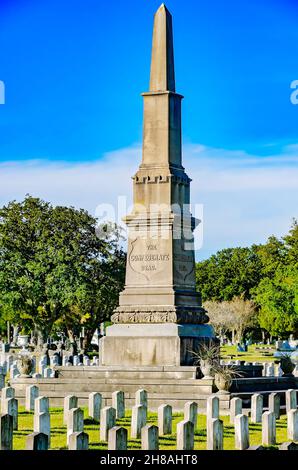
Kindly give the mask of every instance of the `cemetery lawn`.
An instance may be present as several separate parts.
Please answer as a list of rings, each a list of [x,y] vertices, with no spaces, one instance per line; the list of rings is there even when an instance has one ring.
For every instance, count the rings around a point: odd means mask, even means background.
[[[51,450],[66,450],[66,427],[63,423],[63,408],[50,408],[51,422]],[[19,427],[18,431],[14,431],[14,437],[13,446],[14,450],[24,450],[25,446],[26,436],[33,432],[33,413],[25,411],[24,407],[20,407],[19,412]],[[83,407],[85,420],[84,427],[84,431],[89,434],[89,450],[107,450],[107,443],[99,441],[99,424],[88,417],[88,409]],[[174,450],[176,445],[176,428],[177,422],[183,420],[183,413],[173,413],[173,434],[168,436],[160,437],[160,450]],[[195,433],[195,450],[206,450],[206,417],[203,415],[198,415],[198,424]],[[229,416],[221,416],[224,423],[224,450],[234,450],[234,426],[229,424]],[[140,439],[130,439],[130,429],[131,411],[128,410],[124,419],[117,420],[117,425],[122,426],[128,429],[128,449],[141,449],[141,444]],[[287,441],[287,427],[286,416],[283,415],[276,425],[276,431],[277,445],[268,449],[275,449],[280,444]],[[255,424],[249,423],[250,435],[250,445],[260,445],[262,439],[261,424]],[[148,424],[153,424],[157,425],[157,413],[148,413]]]
[[[264,349],[255,349],[258,347],[263,347],[259,345],[252,345],[248,346],[248,352],[237,352],[237,346],[221,346],[221,359],[226,360],[232,359],[233,360],[241,360],[249,362],[271,362],[277,359],[272,355],[276,352],[275,348],[269,350],[264,346]]]

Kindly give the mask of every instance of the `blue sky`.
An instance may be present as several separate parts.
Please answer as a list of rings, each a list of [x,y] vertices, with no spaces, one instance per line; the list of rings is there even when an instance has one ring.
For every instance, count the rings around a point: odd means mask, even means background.
[[[140,159],[139,144],[142,138],[142,101],[140,93],[148,90],[153,14],[161,2],[150,0],[115,0],[111,2],[100,0],[0,0],[0,80],[5,81],[6,103],[0,107],[0,203],[32,193],[55,202],[85,207],[93,212],[99,202],[112,202],[120,190],[130,197],[131,183],[128,177],[136,168]],[[166,4],[173,16],[177,91],[186,96],[183,105],[183,125],[185,164],[193,182],[193,202],[204,203],[204,245],[199,257],[204,257],[222,247],[263,241],[272,233],[283,234],[290,225],[292,217],[297,216],[297,184],[298,107],[290,103],[290,83],[298,78],[298,2],[293,0],[251,0],[247,3],[236,0],[169,0]],[[103,191],[105,176],[109,171],[114,182]],[[221,220],[223,203],[226,208],[229,230]]]

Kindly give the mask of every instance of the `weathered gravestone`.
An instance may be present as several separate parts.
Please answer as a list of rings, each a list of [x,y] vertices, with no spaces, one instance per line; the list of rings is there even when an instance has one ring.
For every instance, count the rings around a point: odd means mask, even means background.
[[[148,395],[146,390],[142,389],[136,392],[135,398],[135,402],[136,406],[140,406],[141,405],[145,407],[147,411],[148,407]]]
[[[260,394],[253,394],[251,398],[251,422],[254,423],[260,423],[262,422],[263,404],[263,396]]]
[[[194,426],[193,422],[183,420],[177,424],[177,450],[193,450],[194,446]]]
[[[275,445],[276,443],[276,420],[275,413],[273,412],[267,411],[263,413],[262,418],[262,444],[268,446]]]
[[[141,437],[141,429],[146,425],[147,417],[147,408],[143,405],[137,405],[132,408],[131,430],[131,437],[137,439]]]
[[[64,424],[67,424],[68,422],[68,415],[70,410],[74,408],[77,408],[78,404],[78,399],[76,396],[72,395],[69,395],[64,398],[64,409],[63,420]]]
[[[34,432],[26,436],[26,450],[48,450],[48,435],[38,432]]]
[[[26,391],[25,404],[26,411],[34,411],[34,408],[35,400],[39,395],[39,389],[38,387],[34,385],[31,385],[26,387]]]
[[[47,412],[40,412],[42,413],[34,414],[34,432],[46,434],[48,437],[48,445],[50,448],[50,436],[51,432],[50,427],[50,414]]]
[[[147,425],[141,428],[141,446],[142,450],[158,450],[159,448],[159,444],[158,427],[154,425]]]
[[[248,417],[245,415],[241,414],[237,414],[234,419],[235,433],[235,448],[239,450],[244,450],[248,448],[249,446],[249,426]]]
[[[172,407],[169,405],[163,404],[165,405],[160,405],[158,408],[158,422],[159,434],[160,436],[172,434]]]
[[[2,409],[2,413],[11,415],[13,418],[13,430],[18,430],[18,402],[19,401],[14,398],[7,398],[3,403]]]
[[[69,439],[71,434],[75,433],[79,433],[83,432],[84,428],[84,415],[83,411],[79,408],[71,408],[68,413],[67,434],[67,444],[69,447]]]
[[[71,450],[88,450],[89,446],[89,435],[82,431],[80,432],[75,432],[69,435],[69,440],[68,449]]]
[[[242,400],[239,398],[235,398],[237,397],[233,398],[232,399],[230,403],[230,423],[233,424],[234,424],[236,416],[242,414]]]
[[[277,393],[271,393],[269,396],[269,411],[274,413],[277,421],[280,417],[280,395]]]
[[[108,450],[127,450],[127,445],[128,433],[126,428],[118,426],[115,426],[108,430]]]
[[[0,417],[0,450],[12,450],[13,448],[13,417],[10,415],[6,414],[2,414]]]
[[[116,410],[112,407],[105,407],[101,410],[100,423],[100,441],[107,441],[108,439],[108,433],[111,428],[113,428],[116,424]]]
[[[208,419],[207,430],[207,450],[223,450],[223,423],[224,422],[219,419],[215,418],[210,418]]]
[[[89,414],[89,416],[92,418],[96,421],[100,422],[100,416],[102,405],[102,395],[97,392],[93,392],[89,394],[88,404]]]
[[[288,389],[285,394],[286,400],[286,410],[287,414],[290,410],[294,409],[295,411],[297,408],[297,391],[292,389]]]
[[[287,416],[287,435],[288,439],[294,441],[298,441],[298,410],[296,410],[292,409],[288,411]]]
[[[197,404],[196,402],[186,402],[184,408],[184,421],[190,421],[194,424],[194,428],[196,428],[197,424],[198,405]]]
[[[41,397],[36,398],[34,404],[34,414],[36,414],[36,415],[43,412],[49,412],[49,398],[44,396],[39,396]]]
[[[125,417],[125,396],[123,391],[116,391],[112,393],[112,407],[115,408],[116,412],[116,417],[117,419],[121,419]]]

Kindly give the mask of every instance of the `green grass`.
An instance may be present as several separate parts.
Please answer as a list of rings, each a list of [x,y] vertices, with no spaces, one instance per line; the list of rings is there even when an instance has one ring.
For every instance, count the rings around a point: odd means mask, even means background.
[[[66,427],[63,423],[63,408],[51,408],[50,412],[51,416],[51,449],[66,449]],[[19,427],[18,431],[14,431],[14,438],[13,447],[16,451],[25,449],[25,444],[26,436],[33,431],[33,413],[26,412],[24,408],[20,407],[19,414]],[[85,432],[89,434],[89,446],[90,450],[102,450],[107,449],[107,443],[99,441],[99,424],[94,422],[88,415],[87,408],[82,408],[84,411],[85,423],[84,428]],[[176,424],[183,419],[183,413],[175,413],[173,416],[173,434],[169,436],[160,437],[160,449],[165,450],[174,450],[176,446]],[[199,414],[197,427],[195,431],[195,450],[206,450],[206,417]],[[221,416],[224,423],[224,450],[234,450],[234,426],[230,425],[228,416]],[[130,427],[131,411],[127,411],[124,419],[117,420],[117,424],[128,429],[129,442],[128,449],[141,449],[141,444],[139,439],[130,439]],[[276,431],[277,445],[271,448],[276,448],[280,444],[287,441],[287,429],[286,416],[282,416],[277,422]],[[250,445],[260,445],[262,439],[261,424],[254,424],[250,423]],[[148,424],[153,424],[157,425],[157,413],[148,413]]]
[[[248,352],[237,352],[237,345],[234,346],[227,346],[221,347],[221,359],[226,360],[232,359],[229,356],[233,356],[232,360],[243,360],[249,362],[271,362],[275,360],[274,355],[275,349],[271,350],[269,353],[265,354],[266,351],[262,352],[262,350],[256,350],[257,345],[252,345],[248,346]]]

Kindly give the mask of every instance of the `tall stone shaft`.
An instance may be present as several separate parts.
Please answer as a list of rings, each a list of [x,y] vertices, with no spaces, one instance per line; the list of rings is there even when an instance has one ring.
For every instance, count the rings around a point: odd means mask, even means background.
[[[155,14],[152,47],[151,69],[150,84],[150,91],[147,93],[143,93],[144,103],[143,156],[141,168],[147,168],[148,166],[163,167],[171,165],[181,169],[181,101],[183,97],[175,92],[175,78],[173,44],[172,17],[163,3]]]
[[[197,349],[201,341],[214,336],[212,327],[206,324],[209,320],[201,304],[200,294],[196,291],[195,274],[195,261],[193,243],[193,231],[197,223],[189,211],[190,195],[190,179],[185,172],[182,163],[181,134],[181,102],[183,97],[175,92],[175,80],[172,25],[172,17],[163,3],[155,14],[153,35],[150,83],[150,91],[143,94],[144,102],[143,152],[141,165],[133,178],[134,204],[132,212],[124,219],[128,227],[128,246],[125,290],[120,294],[119,305],[112,317],[113,326],[107,328],[107,336],[101,340],[101,356],[103,365],[151,366],[156,365],[170,366],[193,364],[193,357],[191,351]]]

